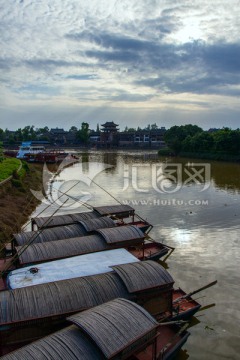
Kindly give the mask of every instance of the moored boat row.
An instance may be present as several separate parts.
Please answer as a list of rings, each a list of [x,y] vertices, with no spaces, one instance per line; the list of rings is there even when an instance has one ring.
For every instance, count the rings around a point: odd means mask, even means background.
[[[128,310],[129,300],[142,311],[153,317],[157,325],[154,335],[151,330],[145,334],[149,342],[140,342],[136,348],[131,341],[112,353],[107,355],[96,340],[102,336],[98,326],[91,340],[103,359],[114,358],[147,360],[152,359],[170,359],[182,346],[189,334],[172,325],[159,326],[159,322],[173,320],[188,319],[202,306],[182,290],[173,288],[174,281],[170,274],[156,260],[169,252],[169,247],[150,239],[146,231],[151,229],[151,225],[140,218],[135,219],[136,215],[133,208],[121,205],[108,207],[100,207],[84,213],[32,219],[33,230],[36,225],[37,230],[15,234],[12,246],[12,252],[0,263],[2,274],[2,291],[0,291],[0,332],[2,355],[40,338],[44,336],[48,337],[11,354],[5,356],[6,359],[17,359],[35,349],[41,360],[41,349],[57,339],[64,339],[69,330],[61,330],[58,334],[49,335],[65,327],[72,314],[78,318],[83,316],[91,322],[91,312],[95,313],[95,306],[103,306],[115,299],[116,303],[126,307],[125,316]],[[89,341],[89,333],[80,327],[70,331],[81,345],[86,333]],[[91,359],[90,352],[86,351],[79,359]],[[119,329],[122,321],[115,318],[114,328]],[[107,309],[103,322],[107,324],[110,320]],[[135,314],[132,321],[139,322],[141,316]],[[129,332],[131,319],[128,315],[127,320]],[[88,309],[86,316],[77,314]],[[52,354],[49,359],[57,359],[57,355]],[[83,341],[83,347],[89,348],[87,344]],[[66,342],[64,352],[68,346]],[[119,298],[128,300],[116,300]]]

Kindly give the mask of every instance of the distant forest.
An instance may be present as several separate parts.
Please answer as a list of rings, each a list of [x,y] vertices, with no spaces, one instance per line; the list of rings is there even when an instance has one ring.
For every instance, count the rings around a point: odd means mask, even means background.
[[[240,159],[240,129],[233,130],[227,127],[205,131],[201,128],[195,125],[185,125],[183,126],[174,126],[167,130],[164,137],[167,147],[167,148],[160,151],[160,154],[166,154],[170,152],[174,155],[186,156],[197,155],[200,157],[227,160],[230,156],[233,160]]]

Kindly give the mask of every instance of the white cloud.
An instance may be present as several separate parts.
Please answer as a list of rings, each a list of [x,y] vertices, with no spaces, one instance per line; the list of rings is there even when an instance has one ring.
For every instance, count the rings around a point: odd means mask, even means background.
[[[210,3],[206,1],[196,2],[188,0],[176,2],[148,0],[111,0],[99,1],[67,0],[63,1],[53,0],[0,0],[0,44],[1,48],[0,63],[1,74],[0,105],[3,110],[0,127],[19,127],[19,122],[24,126],[28,124],[38,125],[38,121],[45,125],[57,126],[59,121],[66,125],[63,115],[76,120],[77,113],[81,113],[81,121],[88,120],[94,124],[98,123],[100,114],[125,126],[130,119],[137,126],[140,121],[149,123],[159,120],[162,125],[170,126],[179,121],[198,122],[200,126],[205,123],[206,117],[220,123],[219,110],[228,113],[233,127],[238,127],[239,111],[238,100],[239,93],[240,67],[239,18],[240,2],[233,0],[230,7],[228,0],[220,0]]]

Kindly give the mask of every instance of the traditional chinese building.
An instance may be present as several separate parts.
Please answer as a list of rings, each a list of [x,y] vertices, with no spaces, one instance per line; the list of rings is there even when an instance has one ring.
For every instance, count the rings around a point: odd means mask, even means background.
[[[106,123],[101,125],[102,129],[101,128],[100,139],[101,143],[106,146],[109,147],[118,145],[118,131],[119,131],[118,127],[119,125],[114,123],[113,121],[111,122],[106,122]]]

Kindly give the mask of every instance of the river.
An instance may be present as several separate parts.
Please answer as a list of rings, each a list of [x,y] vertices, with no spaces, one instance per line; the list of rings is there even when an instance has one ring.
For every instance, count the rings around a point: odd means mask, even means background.
[[[78,154],[80,160],[74,164],[64,163],[59,166],[58,171],[49,184],[49,173],[44,173],[43,180],[47,192],[51,191],[47,201],[38,207],[32,216],[66,213],[84,211],[88,205],[98,206],[108,204],[127,203],[135,208],[137,213],[154,225],[151,235],[154,239],[176,248],[167,261],[167,268],[175,280],[175,287],[179,286],[188,292],[196,289],[216,279],[218,284],[195,296],[203,306],[208,308],[198,313],[189,330],[191,334],[178,359],[202,360],[238,359],[240,351],[240,335],[239,326],[240,320],[239,297],[240,243],[239,237],[240,229],[240,164],[213,162],[182,158],[159,158],[154,151],[119,151],[115,152],[89,151]],[[64,194],[69,188],[68,197]],[[53,200],[57,203],[49,205]]]

